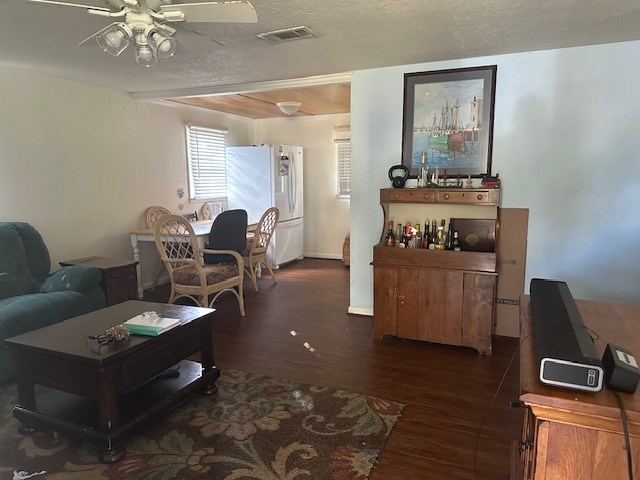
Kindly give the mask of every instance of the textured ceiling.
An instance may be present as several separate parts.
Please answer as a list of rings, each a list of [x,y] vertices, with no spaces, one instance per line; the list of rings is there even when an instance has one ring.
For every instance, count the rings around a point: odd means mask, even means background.
[[[166,97],[166,91],[205,88],[213,92],[235,85],[331,74],[376,67],[640,39],[640,5],[637,0],[541,0],[525,2],[521,0],[484,0],[472,1],[450,0],[390,0],[373,2],[369,0],[325,0],[321,2],[305,0],[252,0],[258,17],[258,24],[190,24],[194,30],[223,44],[207,53],[198,54],[182,49],[172,58],[148,69],[135,66],[131,47],[117,59],[103,52],[96,46],[78,46],[78,43],[109,23],[108,19],[92,16],[77,8],[30,4],[25,0],[0,0],[0,64],[39,72],[69,79],[138,93],[159,91]],[[310,27],[320,37],[270,45],[256,37],[257,33],[302,25]],[[84,0],[95,5],[104,5],[101,0]]]

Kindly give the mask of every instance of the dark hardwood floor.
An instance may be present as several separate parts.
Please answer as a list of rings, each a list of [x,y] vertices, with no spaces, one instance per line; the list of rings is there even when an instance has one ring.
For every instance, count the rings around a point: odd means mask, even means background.
[[[221,370],[233,368],[312,384],[339,388],[401,402],[407,404],[372,474],[372,480],[445,480],[449,479],[496,480],[509,478],[510,443],[519,437],[522,411],[509,407],[509,402],[518,398],[518,360],[513,362],[493,403],[494,395],[518,343],[515,338],[495,337],[492,357],[482,357],[473,349],[388,338],[377,340],[372,339],[372,317],[347,315],[349,300],[349,270],[338,260],[303,259],[275,271],[278,282],[275,286],[268,275],[259,280],[259,293],[254,292],[250,282],[245,282],[245,318],[240,317],[236,298],[229,294],[218,300],[214,307],[218,309],[214,330],[214,346],[217,363]],[[167,285],[145,293],[146,300],[166,301],[168,297]]]

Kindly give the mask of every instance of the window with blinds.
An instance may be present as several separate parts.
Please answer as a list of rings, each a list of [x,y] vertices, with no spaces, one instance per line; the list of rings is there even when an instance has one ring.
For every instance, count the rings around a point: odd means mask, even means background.
[[[350,197],[351,159],[350,125],[346,125],[344,126],[338,126],[334,127],[334,142],[337,146],[337,154],[338,166],[337,170],[338,176],[338,197]]]
[[[349,196],[350,194],[351,161],[351,146],[350,142],[338,143],[338,196]]]
[[[226,130],[209,128],[187,124],[186,129],[189,188],[189,195],[191,200],[226,200],[227,194],[226,167]]]

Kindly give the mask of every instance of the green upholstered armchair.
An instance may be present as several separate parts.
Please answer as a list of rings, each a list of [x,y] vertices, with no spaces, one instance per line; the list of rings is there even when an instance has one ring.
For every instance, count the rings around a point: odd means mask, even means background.
[[[0,384],[10,380],[14,377],[12,355],[5,343],[4,339],[65,320],[106,306],[105,296],[99,285],[101,278],[100,270],[92,267],[72,266],[62,268],[50,275],[51,260],[46,246],[40,234],[29,223],[19,222],[0,222]]]

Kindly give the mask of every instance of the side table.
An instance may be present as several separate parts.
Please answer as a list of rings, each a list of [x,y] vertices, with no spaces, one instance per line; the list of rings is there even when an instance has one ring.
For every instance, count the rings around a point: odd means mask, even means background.
[[[81,258],[59,262],[61,266],[89,266],[99,268],[102,272],[101,286],[105,294],[107,301],[107,306],[117,304],[128,300],[137,299],[138,291],[136,271],[136,266],[138,262],[133,260],[117,259],[95,256]]]

